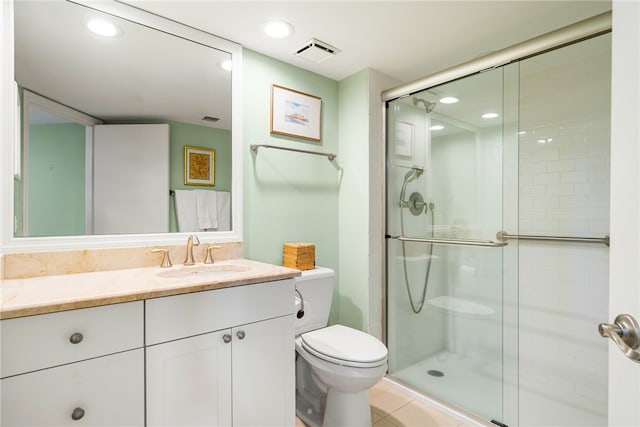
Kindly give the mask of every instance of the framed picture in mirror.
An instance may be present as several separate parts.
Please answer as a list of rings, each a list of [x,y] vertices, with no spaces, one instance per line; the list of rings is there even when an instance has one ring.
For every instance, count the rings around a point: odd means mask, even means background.
[[[215,151],[212,149],[198,147],[184,146],[184,185],[211,186],[215,186]]]

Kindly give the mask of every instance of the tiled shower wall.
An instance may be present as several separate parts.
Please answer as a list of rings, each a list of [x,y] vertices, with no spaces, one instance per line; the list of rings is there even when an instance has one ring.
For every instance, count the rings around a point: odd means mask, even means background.
[[[521,62],[520,102],[519,167],[519,233],[597,237],[609,234],[610,112],[610,35],[605,35]],[[519,246],[519,417],[521,426],[591,426],[607,424],[607,342],[598,335],[597,325],[608,318],[608,247],[595,244],[521,241]]]

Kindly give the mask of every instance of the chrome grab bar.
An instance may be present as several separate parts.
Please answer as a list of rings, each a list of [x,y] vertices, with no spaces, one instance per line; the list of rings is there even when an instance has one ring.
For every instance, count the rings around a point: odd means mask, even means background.
[[[555,236],[533,235],[513,235],[501,230],[496,236],[497,240],[502,241],[506,241],[510,239],[529,240],[551,241],[562,242],[594,243],[603,244],[609,247],[610,241],[609,235],[602,238],[575,237],[567,236]]]
[[[330,161],[333,160],[337,157],[337,154],[331,153],[325,153],[314,151],[298,149],[286,147],[272,145],[266,144],[251,144],[250,147],[251,151],[257,153],[258,148],[269,148],[302,153],[322,156],[326,156]]]
[[[392,236],[388,235],[384,237],[399,240],[405,242],[430,243],[438,244],[466,246],[489,247],[503,247],[507,245],[507,242],[484,240],[470,240],[450,238],[423,238],[419,237],[397,236]]]

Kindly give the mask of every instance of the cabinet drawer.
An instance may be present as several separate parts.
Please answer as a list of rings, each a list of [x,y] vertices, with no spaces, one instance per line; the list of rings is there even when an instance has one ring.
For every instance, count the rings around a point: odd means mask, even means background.
[[[1,412],[1,426],[6,427],[30,426],[47,427],[80,426],[127,427],[144,427],[144,349],[139,349],[3,379],[0,382],[2,389]]]
[[[179,295],[145,300],[146,332],[146,344],[150,345],[254,322],[291,314],[294,310],[294,279],[285,280]]]
[[[119,304],[4,320],[0,322],[2,346],[1,374],[2,378],[18,374],[131,349],[143,347],[143,301]]]

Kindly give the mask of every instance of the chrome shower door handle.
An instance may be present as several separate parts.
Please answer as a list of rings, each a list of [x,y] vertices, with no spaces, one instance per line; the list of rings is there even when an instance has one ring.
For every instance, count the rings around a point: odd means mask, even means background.
[[[615,319],[614,324],[601,323],[598,327],[599,332],[602,337],[611,338],[627,357],[635,362],[640,363],[640,354],[636,350],[640,345],[640,326],[635,318],[628,314],[620,314]]]

